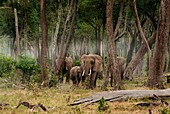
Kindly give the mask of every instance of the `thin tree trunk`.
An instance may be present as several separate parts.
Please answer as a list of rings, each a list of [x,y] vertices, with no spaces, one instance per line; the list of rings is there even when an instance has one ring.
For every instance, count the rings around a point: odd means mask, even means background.
[[[162,78],[163,72],[165,61],[165,57],[168,44],[168,40],[170,27],[170,10],[169,12],[170,6],[170,1],[168,0],[161,0],[161,8],[160,12],[159,21],[157,32],[156,40],[155,45],[153,58],[152,65],[150,67],[151,70],[149,72],[148,86],[150,87],[154,87],[162,89],[163,87],[164,89],[163,82]]]
[[[71,0],[68,13],[66,19],[66,21],[65,21],[63,30],[61,38],[61,42],[59,50],[59,53],[56,65],[56,71],[58,72],[62,72],[63,64],[63,63],[65,59],[63,56],[64,42],[65,44],[66,31],[68,23],[72,14],[73,7],[74,3],[74,0]]]
[[[165,72],[168,72],[169,61],[169,57],[170,53],[168,52],[168,48],[166,51],[166,57],[165,68]]]
[[[116,38],[117,35],[121,24],[122,18],[123,7],[124,3],[123,0],[121,0],[120,3],[120,7],[118,20],[114,31],[114,37]]]
[[[45,82],[47,78],[46,63],[47,49],[47,42],[48,30],[46,16],[46,0],[41,0],[40,5],[40,18],[41,24],[42,36],[41,51],[41,82]],[[45,86],[47,85],[43,85],[41,86]]]
[[[131,38],[130,48],[128,52],[127,59],[127,60],[126,64],[127,62],[126,67],[128,65],[132,58],[133,52],[135,47],[136,35],[136,30],[135,28],[134,33],[133,35],[132,31],[130,27],[129,30],[132,40]]]
[[[81,55],[85,54],[85,39],[84,36],[81,40],[81,43],[80,54]]]
[[[20,55],[20,38],[18,26],[18,19],[17,10],[18,9],[14,8],[14,12],[15,22],[15,32],[16,34],[15,39],[14,43],[15,41],[14,45],[15,55],[15,59],[18,59]]]
[[[58,0],[59,4],[58,13],[57,21],[55,30],[54,37],[52,41],[51,48],[52,62],[52,68],[55,68],[53,69],[55,76],[56,74],[56,69],[55,71],[56,65],[56,51],[57,45],[56,47],[57,43],[57,42],[59,30],[61,19],[62,8],[62,4],[61,0]]]

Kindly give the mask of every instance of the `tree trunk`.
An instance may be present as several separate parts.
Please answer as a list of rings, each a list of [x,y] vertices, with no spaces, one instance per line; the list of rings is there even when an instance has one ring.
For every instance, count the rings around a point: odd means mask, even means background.
[[[60,48],[59,49],[59,53],[56,65],[56,71],[59,72],[57,73],[62,72],[63,65],[65,58],[63,56],[64,54],[63,53],[64,49],[63,51],[64,47],[65,39],[66,35],[66,31],[68,23],[72,14],[73,7],[74,3],[74,0],[71,0],[68,13],[65,21],[63,30],[61,38]]]
[[[14,44],[15,60],[16,59],[17,60],[19,58],[20,54],[20,38],[18,26],[18,19],[17,10],[18,9],[14,8],[14,12],[15,22],[15,32],[16,34]]]
[[[114,89],[121,89],[121,87],[123,84],[121,80],[121,77],[120,72],[118,66],[118,64],[116,60],[116,51],[115,42],[115,38],[113,32],[113,27],[112,16],[113,0],[109,0],[107,1],[106,12],[106,27],[108,38],[108,43],[109,51],[108,51],[110,56],[109,57],[112,73],[114,73],[114,78],[115,82],[114,85]]]
[[[57,45],[56,47],[57,43],[57,42],[59,30],[61,19],[62,8],[62,4],[61,0],[58,0],[59,4],[58,13],[57,21],[55,30],[54,37],[51,43],[51,48],[52,62],[52,66],[55,76],[56,74],[56,69],[55,71],[56,65],[56,49]]]
[[[48,30],[46,16],[46,0],[41,0],[40,3],[40,19],[41,23],[40,21],[41,25],[42,35],[41,52],[41,82],[45,82],[45,81],[47,78],[46,63],[47,49],[47,45],[46,41],[47,43]],[[43,85],[41,86],[45,86],[47,85]]]
[[[81,104],[86,103],[86,107],[89,104],[95,103],[99,103],[97,102],[100,101],[102,97],[106,100],[104,101],[120,101],[118,102],[123,101],[127,101],[129,99],[133,99],[133,100],[141,98],[145,98],[152,99],[158,98],[163,100],[163,98],[166,99],[170,97],[170,89],[165,89],[163,90],[127,90],[111,91],[100,92],[93,94],[95,95],[90,95],[83,98],[80,98],[75,100],[70,104],[71,106]]]
[[[130,79],[128,78],[132,79],[132,76],[133,72],[138,64],[139,64],[142,59],[143,61],[143,58],[145,54],[147,51],[146,45],[143,43],[142,43],[140,48],[139,48],[137,52],[133,57],[132,59],[128,64],[124,72],[123,77],[127,78],[125,79]],[[155,37],[155,33],[153,33],[151,37],[150,37],[148,41],[149,47],[152,47],[153,43],[154,45]]]
[[[127,61],[126,64],[127,62],[126,67],[130,61],[131,61],[133,53],[135,47],[136,33],[136,29],[135,29],[133,34],[131,28],[129,28],[129,32],[131,36],[132,39],[131,40],[130,46],[127,57]]]
[[[148,86],[150,87],[154,87],[162,89],[163,87],[164,89],[163,82],[162,78],[163,72],[165,61],[165,57],[168,44],[169,31],[170,25],[170,10],[169,12],[170,6],[170,1],[168,0],[161,0],[161,7],[159,19],[159,24],[158,26],[156,40],[155,45],[153,58],[152,63],[150,67],[151,70],[149,72]]]
[[[85,39],[84,36],[81,40],[81,43],[80,54],[81,55],[85,54]]]

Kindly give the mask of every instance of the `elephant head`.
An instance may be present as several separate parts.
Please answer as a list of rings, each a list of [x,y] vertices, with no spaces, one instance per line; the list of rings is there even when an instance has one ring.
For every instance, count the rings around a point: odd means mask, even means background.
[[[82,76],[83,80],[81,81],[85,81],[88,76],[91,84],[90,85],[94,87],[96,84],[95,85],[97,77],[98,76],[96,76],[98,72],[101,72],[102,64],[102,58],[98,55],[92,54],[88,54],[90,55],[83,55],[81,58],[81,66],[83,71]]]
[[[72,81],[74,85],[78,85],[82,79],[81,77],[83,77],[81,75],[82,71],[80,66],[75,66],[71,68],[70,72],[70,76]]]
[[[67,57],[65,58],[65,62],[66,66],[65,64],[66,70],[70,70],[73,66],[73,61],[71,57]]]

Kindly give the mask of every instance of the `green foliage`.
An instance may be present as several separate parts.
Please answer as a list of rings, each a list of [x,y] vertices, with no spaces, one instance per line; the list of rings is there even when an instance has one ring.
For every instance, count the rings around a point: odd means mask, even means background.
[[[18,60],[16,66],[17,69],[21,69],[21,70],[23,73],[23,79],[24,83],[25,81],[29,81],[31,76],[36,74],[37,72],[39,74],[41,71],[40,67],[36,62],[36,60],[30,57],[24,56],[20,56],[19,62]]]
[[[168,108],[162,108],[164,109],[158,111],[160,111],[160,114],[170,114],[170,109]]]
[[[109,106],[105,100],[103,96],[99,101],[99,103],[98,110],[101,111],[106,111],[109,107]]]
[[[0,77],[2,77],[4,73],[7,73],[12,70],[12,69],[15,65],[16,61],[15,61],[10,57],[8,57],[2,54],[0,54]]]
[[[75,66],[80,66],[81,65],[81,61],[79,60],[75,60],[74,63]]]

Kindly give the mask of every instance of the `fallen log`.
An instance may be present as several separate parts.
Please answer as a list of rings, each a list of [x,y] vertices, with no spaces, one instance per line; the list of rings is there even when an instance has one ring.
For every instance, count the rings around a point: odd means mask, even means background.
[[[71,106],[80,104],[85,103],[87,104],[85,105],[89,105],[89,104],[98,102],[102,97],[106,100],[104,101],[125,101],[129,99],[133,99],[144,98],[148,97],[149,98],[154,98],[154,94],[155,95],[161,98],[165,98],[163,97],[169,98],[170,96],[170,89],[165,89],[161,90],[126,90],[112,91],[100,92],[90,96],[83,98],[77,99],[79,100],[75,100],[69,105]]]

